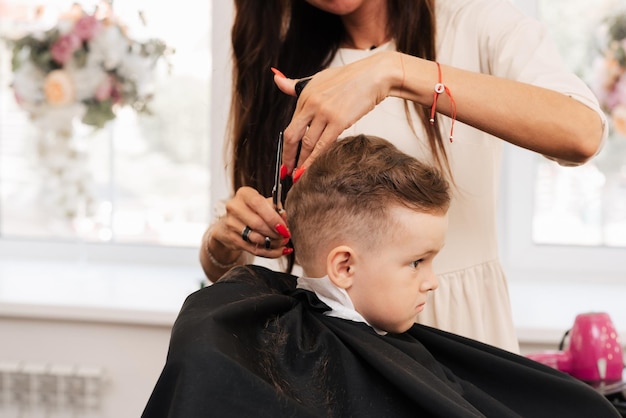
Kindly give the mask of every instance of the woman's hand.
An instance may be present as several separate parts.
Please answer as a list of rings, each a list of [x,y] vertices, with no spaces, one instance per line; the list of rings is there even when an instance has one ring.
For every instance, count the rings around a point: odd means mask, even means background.
[[[211,238],[233,253],[244,251],[259,256],[269,258],[276,258],[291,252],[284,246],[289,242],[290,235],[283,217],[277,213],[273,206],[271,198],[265,198],[254,189],[249,187],[241,187],[226,205],[226,214],[218,219],[211,228]],[[250,231],[244,237],[244,230],[248,227]]]
[[[284,131],[284,141],[283,161],[290,174],[298,163],[300,168],[308,167],[316,157],[344,131],[369,112],[379,103],[389,95],[394,85],[400,85],[403,77],[400,54],[392,52],[382,52],[342,67],[326,69],[314,75],[300,94],[294,114],[290,123]],[[295,85],[298,80],[290,79],[277,73],[274,78],[276,84],[284,93],[296,96]],[[299,141],[302,141],[299,162],[295,161]]]
[[[241,187],[230,201],[226,205],[226,214],[217,219],[207,230],[204,235],[200,252],[200,262],[206,276],[211,282],[215,282],[227,271],[236,265],[245,263],[249,260],[241,255],[245,252],[268,258],[276,258],[290,253],[294,250],[285,246],[289,241],[290,235],[283,218],[274,209],[271,199],[266,199],[255,190],[249,187]]]

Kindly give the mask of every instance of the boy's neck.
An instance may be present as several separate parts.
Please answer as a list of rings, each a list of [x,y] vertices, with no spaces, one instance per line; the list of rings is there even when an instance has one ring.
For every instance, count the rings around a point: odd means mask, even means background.
[[[333,283],[327,275],[321,277],[313,278],[304,276],[297,279],[297,288],[307,290],[315,293],[320,300],[331,308],[331,310],[324,312],[325,315],[344,319],[364,323],[371,327],[375,332],[381,335],[386,335],[387,332],[378,329],[369,324],[361,314],[355,310],[353,303],[345,289],[340,288]]]

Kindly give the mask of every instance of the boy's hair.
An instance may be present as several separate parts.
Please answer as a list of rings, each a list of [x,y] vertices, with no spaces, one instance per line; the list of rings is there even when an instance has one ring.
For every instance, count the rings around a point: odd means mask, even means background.
[[[392,224],[387,215],[389,207],[402,206],[421,212],[437,214],[445,214],[449,206],[450,198],[448,182],[439,170],[402,152],[386,140],[378,137],[359,135],[342,139],[333,144],[314,161],[288,193],[286,202],[287,220],[298,261],[304,266],[316,259],[320,251],[326,251],[335,246],[357,242],[367,250],[374,249]]]

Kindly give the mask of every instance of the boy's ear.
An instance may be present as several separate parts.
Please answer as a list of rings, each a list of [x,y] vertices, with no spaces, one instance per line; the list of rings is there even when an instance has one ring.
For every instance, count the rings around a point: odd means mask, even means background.
[[[345,245],[341,245],[332,249],[329,253],[327,259],[327,270],[329,278],[337,287],[346,289],[352,286],[355,272],[355,252],[353,248]]]

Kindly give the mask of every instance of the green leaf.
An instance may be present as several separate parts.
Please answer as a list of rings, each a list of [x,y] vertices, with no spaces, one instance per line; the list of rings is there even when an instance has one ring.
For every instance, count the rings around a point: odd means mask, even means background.
[[[86,103],[87,105],[87,111],[83,118],[82,117],[82,122],[88,125],[93,126],[99,129],[103,128],[107,122],[115,118],[116,116],[112,109],[112,104],[111,100],[107,100],[100,102],[94,100]]]

